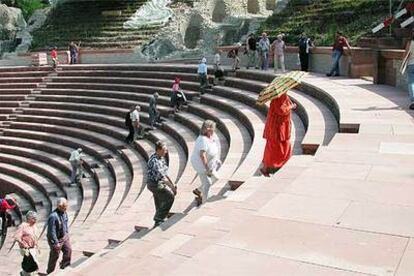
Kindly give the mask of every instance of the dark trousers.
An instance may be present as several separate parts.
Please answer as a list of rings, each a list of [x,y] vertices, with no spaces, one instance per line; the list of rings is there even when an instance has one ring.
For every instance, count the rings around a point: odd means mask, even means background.
[[[205,92],[205,90],[208,84],[207,81],[208,81],[207,78],[207,74],[199,74],[199,78],[201,93],[204,94]]]
[[[153,127],[155,124],[156,123],[160,121],[160,114],[157,110],[151,109],[149,111],[150,126]]]
[[[153,194],[154,201],[156,212],[154,216],[154,220],[156,223],[163,222],[167,217],[172,206],[174,201],[174,195],[166,186],[166,185],[161,182],[157,183],[149,183],[148,188]]]
[[[129,127],[128,125],[129,133],[125,140],[129,143],[133,141],[134,137],[134,128],[132,124]]]
[[[51,244],[49,244],[50,248],[49,261],[48,260],[47,274],[51,273],[55,270],[56,264],[59,258],[60,252],[64,253],[63,254],[62,260],[60,264],[60,269],[63,269],[70,265],[71,261],[72,250],[70,242],[69,237],[66,237],[58,241],[61,246],[60,249],[56,250]]]
[[[71,57],[70,64],[77,64],[77,53],[71,53],[70,55]]]
[[[299,55],[301,67],[301,71],[305,71],[306,72],[308,71],[309,63],[309,54],[305,52],[306,53],[300,53]]]
[[[6,232],[8,226],[11,225],[12,221],[12,218],[10,214],[6,212],[0,212],[0,216],[2,221],[1,229],[1,233],[5,233],[5,230]]]

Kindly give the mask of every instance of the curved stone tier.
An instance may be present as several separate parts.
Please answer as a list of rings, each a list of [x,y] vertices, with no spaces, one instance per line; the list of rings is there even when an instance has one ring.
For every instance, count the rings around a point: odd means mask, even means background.
[[[138,247],[144,261],[151,257],[153,252],[139,247],[144,243],[155,249],[158,245],[168,247],[168,243],[184,244],[187,237],[175,238],[175,231],[151,230],[154,210],[152,195],[145,187],[146,161],[153,152],[155,143],[160,140],[166,141],[169,148],[170,175],[180,188],[170,218],[160,229],[183,229],[201,214],[221,212],[221,205],[228,215],[237,215],[221,225],[218,234],[215,229],[211,235],[197,237],[195,248],[208,246],[211,237],[219,238],[245,210],[249,210],[256,202],[241,206],[242,202],[269,181],[258,174],[265,143],[262,136],[268,106],[256,106],[255,100],[259,92],[275,76],[242,70],[235,75],[228,71],[225,83],[208,89],[206,94],[200,96],[196,68],[192,65],[143,64],[139,65],[84,65],[62,66],[55,72],[49,70],[23,67],[1,68],[0,88],[0,179],[9,184],[1,187],[1,192],[13,192],[26,203],[24,210],[34,209],[41,211],[43,222],[55,203],[57,197],[64,196],[70,200],[71,237],[73,249],[73,266],[67,270],[83,274],[96,264],[97,271],[104,267],[110,271],[105,262],[119,250]],[[321,97],[312,97],[304,84],[301,90],[291,91],[291,97],[299,106],[293,117],[293,132],[294,156],[287,167],[306,164],[314,161],[315,157],[301,154],[316,154],[329,143],[341,124]],[[211,189],[212,199],[200,208],[196,208],[192,191],[200,181],[188,160],[204,119],[213,119],[217,124],[217,132],[220,142],[223,165],[220,172],[221,178]],[[124,140],[128,132],[124,125],[124,117],[130,106],[140,104],[142,108],[142,124],[148,125],[148,99],[155,91],[160,94],[158,105],[165,122],[158,129],[146,132],[145,139],[127,145]],[[70,151],[80,146],[85,150],[86,176],[79,187],[68,187],[70,165],[68,159]],[[170,106],[171,85],[176,76],[182,79],[182,87],[190,102],[183,110],[175,114]],[[0,250],[0,273],[10,275],[19,270],[17,248],[10,251]],[[47,253],[48,247],[44,235],[40,238],[42,251]],[[47,260],[47,254],[42,254],[40,258],[43,270]],[[238,209],[228,211],[227,206],[238,202]],[[269,200],[271,195],[262,193],[261,198]],[[164,256],[163,249],[159,249],[155,255]],[[211,225],[209,218],[200,224]]]

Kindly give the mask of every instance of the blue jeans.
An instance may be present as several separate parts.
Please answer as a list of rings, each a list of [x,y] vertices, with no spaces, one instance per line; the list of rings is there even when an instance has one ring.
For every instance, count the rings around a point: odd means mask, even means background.
[[[261,52],[261,63],[262,61],[261,68],[263,70],[268,70],[268,62],[269,64],[268,60],[269,54],[266,50],[266,52]]]
[[[408,86],[409,95],[411,102],[414,102],[414,64],[411,64],[407,66],[407,70]]]
[[[332,69],[331,70],[329,74],[332,75],[339,75],[340,73],[339,67],[340,63],[340,60],[343,54],[343,52],[342,51],[334,50],[332,55],[333,61]]]

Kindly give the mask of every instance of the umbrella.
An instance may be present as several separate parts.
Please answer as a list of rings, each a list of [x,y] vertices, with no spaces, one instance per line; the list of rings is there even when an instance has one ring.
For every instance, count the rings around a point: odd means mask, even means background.
[[[307,73],[300,71],[294,71],[275,78],[268,86],[261,91],[257,100],[256,104],[262,105],[271,100],[278,97],[293,88],[300,84],[301,80],[305,75]]]

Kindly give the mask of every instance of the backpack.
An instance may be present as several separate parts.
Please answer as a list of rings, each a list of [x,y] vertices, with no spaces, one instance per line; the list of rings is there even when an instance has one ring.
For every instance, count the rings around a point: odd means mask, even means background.
[[[132,126],[132,121],[130,117],[130,112],[128,111],[125,116],[125,124],[127,127]]]

